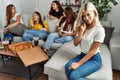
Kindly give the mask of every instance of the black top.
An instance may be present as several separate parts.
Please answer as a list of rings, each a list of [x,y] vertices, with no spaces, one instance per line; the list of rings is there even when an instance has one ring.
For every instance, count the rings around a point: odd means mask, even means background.
[[[63,14],[63,9],[60,9],[57,13],[55,10],[51,13],[49,14],[55,17],[60,18]]]

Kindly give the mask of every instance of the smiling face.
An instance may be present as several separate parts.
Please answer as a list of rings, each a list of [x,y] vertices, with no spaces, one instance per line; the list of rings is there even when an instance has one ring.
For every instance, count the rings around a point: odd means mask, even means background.
[[[16,13],[16,9],[15,6],[12,6],[12,8],[11,13],[14,14]]]
[[[86,24],[91,24],[93,21],[95,17],[95,12],[92,10],[88,10],[90,11],[86,11],[82,13],[82,16]]]
[[[38,21],[39,20],[39,16],[35,13],[33,13],[33,19],[34,21]]]
[[[58,9],[58,5],[54,2],[52,3],[52,7],[54,10]]]

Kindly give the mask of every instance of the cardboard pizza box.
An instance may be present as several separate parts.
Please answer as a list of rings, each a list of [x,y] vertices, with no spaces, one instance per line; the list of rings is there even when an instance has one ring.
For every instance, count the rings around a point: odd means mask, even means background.
[[[26,67],[34,64],[39,63],[43,61],[48,60],[48,57],[42,50],[39,46],[35,47],[36,46],[31,46],[33,47],[25,50],[24,50],[16,52],[12,51],[17,55],[18,55],[18,56],[22,61]],[[22,43],[17,43],[9,46],[11,50],[12,50],[12,49],[15,45],[27,43],[33,45],[31,43],[27,42],[20,42]]]

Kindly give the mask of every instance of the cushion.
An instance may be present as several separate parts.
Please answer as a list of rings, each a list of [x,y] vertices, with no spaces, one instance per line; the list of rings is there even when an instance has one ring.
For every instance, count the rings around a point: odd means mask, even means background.
[[[29,28],[23,24],[19,24],[19,25],[11,27],[8,28],[8,31],[18,36],[22,36],[24,31],[25,30]],[[11,20],[10,22],[11,24],[15,22],[15,20]]]
[[[29,28],[30,28],[29,19],[33,16],[26,14],[22,14],[23,23]]]
[[[23,24],[19,24],[19,25],[8,28],[8,31],[16,35],[21,36],[23,35],[24,30],[29,29]]]
[[[67,62],[78,54],[80,53],[80,48],[79,46],[75,47],[73,44],[73,42],[68,42],[70,43],[66,43],[57,50],[56,52],[44,66],[44,73],[47,74],[49,75],[47,76],[51,76],[57,78],[57,79],[54,79],[56,80],[58,79],[59,80],[67,80],[66,77],[65,72],[65,68],[64,70],[65,65]],[[92,80],[112,80],[112,74],[111,59],[110,52],[108,48],[105,44],[102,44],[100,48],[101,52],[100,54],[102,58],[103,64],[101,69],[94,73],[86,77],[87,79]]]
[[[52,20],[48,18],[46,18],[46,22],[47,21],[50,32],[56,32],[56,31],[57,25],[56,27],[58,20]]]
[[[115,27],[104,27],[105,31],[105,36],[104,43],[108,45],[109,45],[110,38],[111,38],[114,28]]]

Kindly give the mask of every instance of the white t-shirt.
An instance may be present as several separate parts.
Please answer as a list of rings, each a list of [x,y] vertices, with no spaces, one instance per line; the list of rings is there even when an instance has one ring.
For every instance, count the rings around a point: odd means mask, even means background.
[[[15,21],[17,20],[17,16],[21,15],[19,13],[15,13],[14,17],[11,19]],[[23,23],[22,17],[20,17],[20,18],[20,23],[24,24]]]
[[[89,52],[94,41],[102,43],[104,41],[105,33],[104,28],[102,27],[94,27],[90,29],[86,31],[86,32],[82,38],[80,43],[81,49],[82,52],[85,53]],[[96,54],[98,52],[100,52],[99,47],[95,53]]]
[[[57,27],[58,25],[60,28],[60,31],[67,34],[73,33],[74,29],[74,27],[72,31],[71,27],[72,29],[71,25],[68,25],[69,30],[67,31],[64,30],[64,26],[66,22],[65,20],[61,25],[61,26],[60,27],[59,25],[60,21],[61,21],[62,18],[60,18],[57,24]]]

